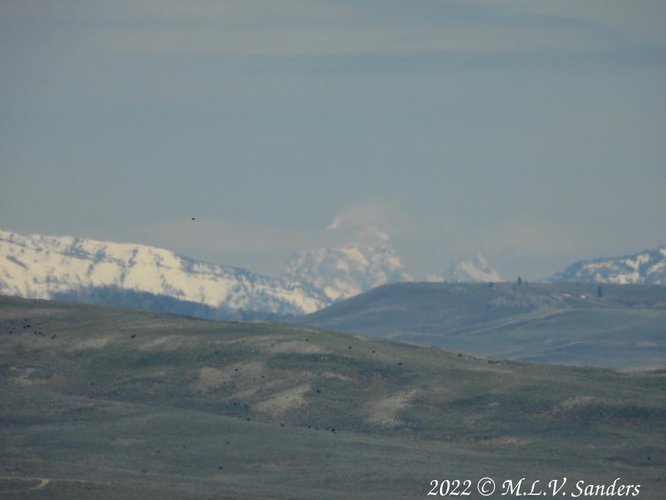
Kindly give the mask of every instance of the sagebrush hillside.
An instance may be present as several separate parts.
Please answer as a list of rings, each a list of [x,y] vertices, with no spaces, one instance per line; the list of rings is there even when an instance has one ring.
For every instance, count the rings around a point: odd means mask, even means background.
[[[573,283],[557,284],[525,283],[520,284],[404,283],[383,286],[298,319],[302,323],[347,332],[432,345],[459,351],[523,361],[619,368],[666,366],[666,287],[651,285],[605,285]]]
[[[142,311],[2,298],[0,304],[0,489],[11,498],[299,498],[424,498],[433,479],[528,478],[544,480],[563,477],[605,484],[619,477],[642,485],[640,498],[659,499],[666,487],[666,379],[663,370],[623,373],[599,369],[523,364],[447,352],[440,349],[324,331],[313,328],[272,324],[218,323]]]

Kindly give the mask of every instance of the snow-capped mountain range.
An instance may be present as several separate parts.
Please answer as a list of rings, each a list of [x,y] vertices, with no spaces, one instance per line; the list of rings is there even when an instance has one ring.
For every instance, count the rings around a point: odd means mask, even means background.
[[[382,233],[370,243],[301,251],[289,257],[278,278],[262,276],[240,268],[206,263],[178,255],[171,251],[146,245],[108,242],[65,236],[26,235],[0,230],[0,294],[31,298],[68,300],[143,307],[214,319],[245,319],[307,314],[385,283],[413,281],[386,235]],[[630,255],[577,262],[551,278],[552,282],[578,281],[625,284],[666,284],[666,247]],[[460,261],[447,274],[427,277],[429,281],[500,282],[502,277],[481,254]]]
[[[331,302],[353,296],[385,283],[407,281],[411,281],[412,277],[405,269],[400,259],[391,244],[387,235],[376,231],[374,243],[364,246],[349,246],[337,248],[320,248],[299,252],[291,256],[282,270],[281,277],[288,282],[298,282],[306,284],[322,292]]]
[[[411,280],[386,236],[370,245],[322,248],[294,254],[285,265],[279,278],[262,276],[241,268],[205,263],[178,255],[171,251],[146,245],[107,242],[66,236],[23,235],[0,230],[0,294],[30,298],[55,299],[122,305],[134,305],[215,319],[235,319],[306,314],[384,283]]]
[[[44,299],[82,295],[91,290],[103,288],[149,294],[208,306],[217,309],[258,311],[282,315],[308,313],[330,304],[329,299],[316,290],[300,283],[265,277],[239,268],[209,264],[182,257],[168,250],[137,244],[123,244],[76,238],[35,235],[25,236],[15,233],[0,230],[0,293],[23,297]]]
[[[551,277],[550,282],[589,282],[623,284],[653,284],[666,285],[666,245],[654,250],[648,250],[637,253],[619,257],[585,260],[574,263],[561,272],[557,273]]]

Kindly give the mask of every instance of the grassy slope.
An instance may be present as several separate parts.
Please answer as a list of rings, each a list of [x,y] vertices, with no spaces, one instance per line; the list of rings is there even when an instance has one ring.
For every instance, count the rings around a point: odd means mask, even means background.
[[[546,480],[563,476],[594,482],[611,482],[617,477],[643,485],[640,498],[658,499],[666,487],[666,400],[664,371],[621,373],[604,370],[501,362],[442,351],[434,348],[283,325],[216,323],[140,311],[0,298],[0,491],[13,498],[412,498],[426,496],[430,479],[478,479],[486,474],[501,479],[524,477]]]
[[[448,284],[408,283],[381,287],[302,318],[300,322],[337,330],[434,345],[458,351],[525,361],[588,365],[615,368],[666,365],[666,287],[654,286],[603,285],[603,297],[597,297],[596,284],[524,284],[520,287],[509,284]]]

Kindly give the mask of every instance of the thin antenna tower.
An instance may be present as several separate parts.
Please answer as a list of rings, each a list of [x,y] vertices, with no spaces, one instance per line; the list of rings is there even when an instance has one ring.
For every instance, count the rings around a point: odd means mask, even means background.
[[[450,262],[450,267],[449,274],[451,282],[457,282],[456,272],[455,267],[455,257],[454,253],[451,257]]]

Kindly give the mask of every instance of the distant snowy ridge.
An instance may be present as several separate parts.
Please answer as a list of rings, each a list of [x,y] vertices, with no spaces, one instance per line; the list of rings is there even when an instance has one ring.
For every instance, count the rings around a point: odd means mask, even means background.
[[[464,282],[478,282],[482,283],[495,282],[502,282],[505,280],[486,259],[481,253],[477,253],[460,261],[447,272],[440,276],[432,275],[428,277],[427,281]]]
[[[623,284],[651,284],[666,285],[666,246],[653,250],[648,250],[633,254],[610,258],[600,258],[576,262],[561,272],[557,273],[551,277],[550,282],[589,282]]]
[[[300,283],[265,277],[237,268],[204,263],[180,256],[168,250],[139,244],[122,244],[70,237],[31,235],[27,236],[0,230],[0,293],[22,297],[47,299],[89,289],[112,289],[151,294],[204,305],[216,308],[268,312],[281,315],[308,313],[329,305],[331,301],[315,289]]]
[[[363,242],[301,251],[291,255],[278,278],[265,277],[240,268],[205,263],[178,255],[171,251],[146,245],[117,243],[65,236],[24,235],[0,230],[0,293],[28,298],[51,299],[141,307],[213,319],[269,319],[278,316],[307,314],[386,283],[413,281],[385,233],[375,230]],[[482,255],[478,254],[459,263],[453,277],[436,277],[436,281],[503,281],[501,277]]]
[[[387,235],[376,231],[375,240],[372,244],[331,248],[318,248],[293,254],[282,269],[281,277],[288,282],[301,282],[319,290],[332,302],[359,294],[377,286],[393,282],[411,281],[412,277],[405,269],[399,257],[392,246]]]
[[[486,282],[499,282],[504,281],[502,277],[479,252],[477,254],[463,261],[459,262],[458,267],[459,281]]]

